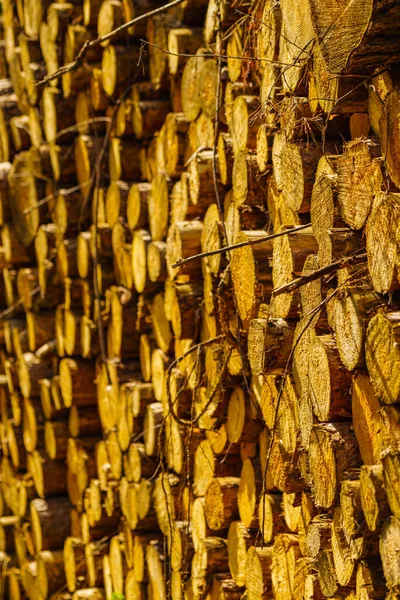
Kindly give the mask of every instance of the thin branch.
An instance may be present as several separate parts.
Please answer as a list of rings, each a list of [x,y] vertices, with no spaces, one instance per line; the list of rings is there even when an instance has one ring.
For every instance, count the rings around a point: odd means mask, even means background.
[[[184,422],[179,418],[175,412],[174,408],[174,404],[171,397],[170,384],[170,376],[173,368],[177,365],[188,356],[195,351],[199,352],[201,350],[205,347],[210,345],[216,342],[224,340],[224,335],[221,334],[207,340],[194,345],[188,350],[183,354],[172,362],[169,366],[167,370],[166,377],[166,383],[167,399],[168,403],[169,413],[176,422],[180,425],[186,426],[189,424]]]
[[[55,137],[55,139],[58,139],[67,133],[79,131],[80,127],[83,125],[89,125],[94,123],[109,122],[111,117],[94,117],[81,121],[80,121],[71,126],[66,128],[59,131]]]
[[[29,214],[38,208],[54,199],[59,195],[68,196],[68,195],[80,190],[85,187],[89,184],[89,180],[82,184],[69,188],[58,190],[56,195],[53,193],[40,200],[35,204],[25,209],[23,212],[24,215]]]
[[[0,321],[4,319],[11,314],[24,302],[25,298],[21,297],[23,298],[18,299],[15,303],[8,308],[1,312],[0,313]],[[29,292],[28,297],[32,297],[37,294],[40,290],[40,286],[38,286]]]
[[[169,3],[138,16],[131,20],[123,24],[110,32],[91,41],[86,41],[73,61],[62,66],[52,73],[47,75],[43,79],[36,83],[37,86],[42,85],[63,75],[71,71],[78,69],[83,63],[83,61],[89,49],[100,45],[104,42],[112,39],[122,32],[128,29],[139,22],[181,4],[185,0],[174,0]]]
[[[223,60],[232,59],[255,62],[266,62],[278,66],[297,66],[291,64],[273,60],[267,58],[263,58],[248,56],[239,56],[223,54],[211,53],[213,52],[199,54],[183,53],[176,53],[162,47],[157,44],[148,41],[143,39],[138,40],[142,43],[142,48],[146,45],[154,47],[158,49],[165,54],[173,56],[188,58],[214,58]]]
[[[342,258],[326,266],[314,271],[313,273],[307,274],[297,278],[288,283],[277,288],[272,291],[272,296],[276,297],[277,296],[285,293],[289,293],[308,283],[321,278],[326,275],[331,274],[344,267],[362,260],[368,256],[364,251],[362,254],[355,254],[352,256]]]
[[[286,235],[290,235],[295,234],[299,231],[309,228],[312,224],[308,223],[303,225],[277,233],[258,238],[253,240],[249,240],[214,250],[201,253],[179,260],[171,266],[175,268],[179,267],[192,261],[200,258],[200,259],[230,251],[241,247],[255,245],[276,238]]]
[[[277,30],[267,23],[257,18],[250,14],[244,12],[238,9],[234,9],[238,14],[242,14],[244,17],[264,26],[268,29],[272,30],[276,34],[278,34],[278,37],[281,38],[294,47],[302,52],[305,52],[305,48],[309,45],[309,41],[304,48],[302,48],[294,42],[285,36],[282,32]],[[306,54],[311,58],[311,53],[307,51]]]

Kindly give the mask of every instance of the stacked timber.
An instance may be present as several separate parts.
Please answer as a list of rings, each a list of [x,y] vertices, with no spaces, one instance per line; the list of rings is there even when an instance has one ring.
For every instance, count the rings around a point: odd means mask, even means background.
[[[0,33],[0,569],[0,597],[15,600],[240,600],[322,600],[397,600],[400,592],[400,190],[399,3],[394,0],[239,0],[176,0],[168,4],[152,0],[73,0],[69,2],[3,0]]]

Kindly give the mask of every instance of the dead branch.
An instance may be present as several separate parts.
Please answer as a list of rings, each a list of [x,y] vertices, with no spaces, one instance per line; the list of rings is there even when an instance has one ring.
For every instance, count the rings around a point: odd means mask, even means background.
[[[227,246],[218,249],[197,254],[178,261],[172,265],[173,268],[177,268],[194,260],[223,253],[226,252],[249,245],[253,245],[261,243],[276,238],[286,235],[291,235],[296,233],[299,231],[310,227],[312,225],[308,222],[307,224],[301,225],[294,228],[290,229],[253,240],[250,240]]]
[[[284,285],[277,288],[272,291],[272,296],[277,296],[285,293],[289,293],[310,282],[321,278],[326,275],[331,274],[346,266],[360,262],[365,259],[367,255],[364,251],[362,254],[357,254],[347,257],[342,258],[328,265],[317,270],[312,273],[301,276]]]

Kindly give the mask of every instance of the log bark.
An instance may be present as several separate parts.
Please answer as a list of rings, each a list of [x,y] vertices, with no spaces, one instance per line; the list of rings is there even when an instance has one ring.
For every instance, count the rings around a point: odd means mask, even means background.
[[[397,369],[396,365],[397,347],[396,341],[397,331],[397,312],[385,314],[381,313],[376,314],[370,321],[368,326],[366,338],[366,361],[371,383],[376,394],[384,403],[391,404],[398,401],[400,390],[397,385]],[[382,363],[382,352],[385,352],[385,359]]]
[[[320,425],[314,428],[311,434],[309,454],[311,482],[316,504],[328,508],[334,503],[338,488],[338,483],[345,477],[346,469],[357,467],[361,464],[356,441],[347,423]]]
[[[30,505],[30,518],[33,537],[36,553],[40,553],[45,550],[57,550],[61,548],[70,531],[70,517],[69,513],[70,505],[68,498],[59,497],[47,500],[37,499],[32,501]],[[57,525],[57,531],[54,531],[54,519],[56,519]]]
[[[375,2],[371,3],[365,13],[361,13],[359,7],[353,7],[350,13],[344,13],[345,2],[330,6],[332,12],[325,10],[317,0],[310,0],[310,7],[311,16],[316,35],[329,69],[332,73],[339,74],[345,71],[354,73],[366,67],[375,67],[380,65],[381,61],[380,56],[382,51],[387,57],[387,61],[396,60],[397,49],[396,45],[391,46],[390,38],[394,33],[391,24],[396,14],[396,6],[391,2]],[[347,19],[355,24],[351,32],[346,32],[345,23]],[[368,50],[373,43],[374,49],[372,53]]]

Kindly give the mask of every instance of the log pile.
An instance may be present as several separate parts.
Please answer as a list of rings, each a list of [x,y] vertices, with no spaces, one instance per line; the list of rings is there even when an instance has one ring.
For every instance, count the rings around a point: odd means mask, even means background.
[[[343,0],[185,0],[166,7],[156,0],[87,0],[79,1],[3,0],[0,33],[0,442],[0,597],[13,599],[125,600],[247,600],[395,599],[400,597],[400,187],[399,4],[394,0],[347,1]],[[94,40],[155,9],[154,13],[98,42]],[[74,60],[84,47],[83,59],[58,73],[57,69]]]

